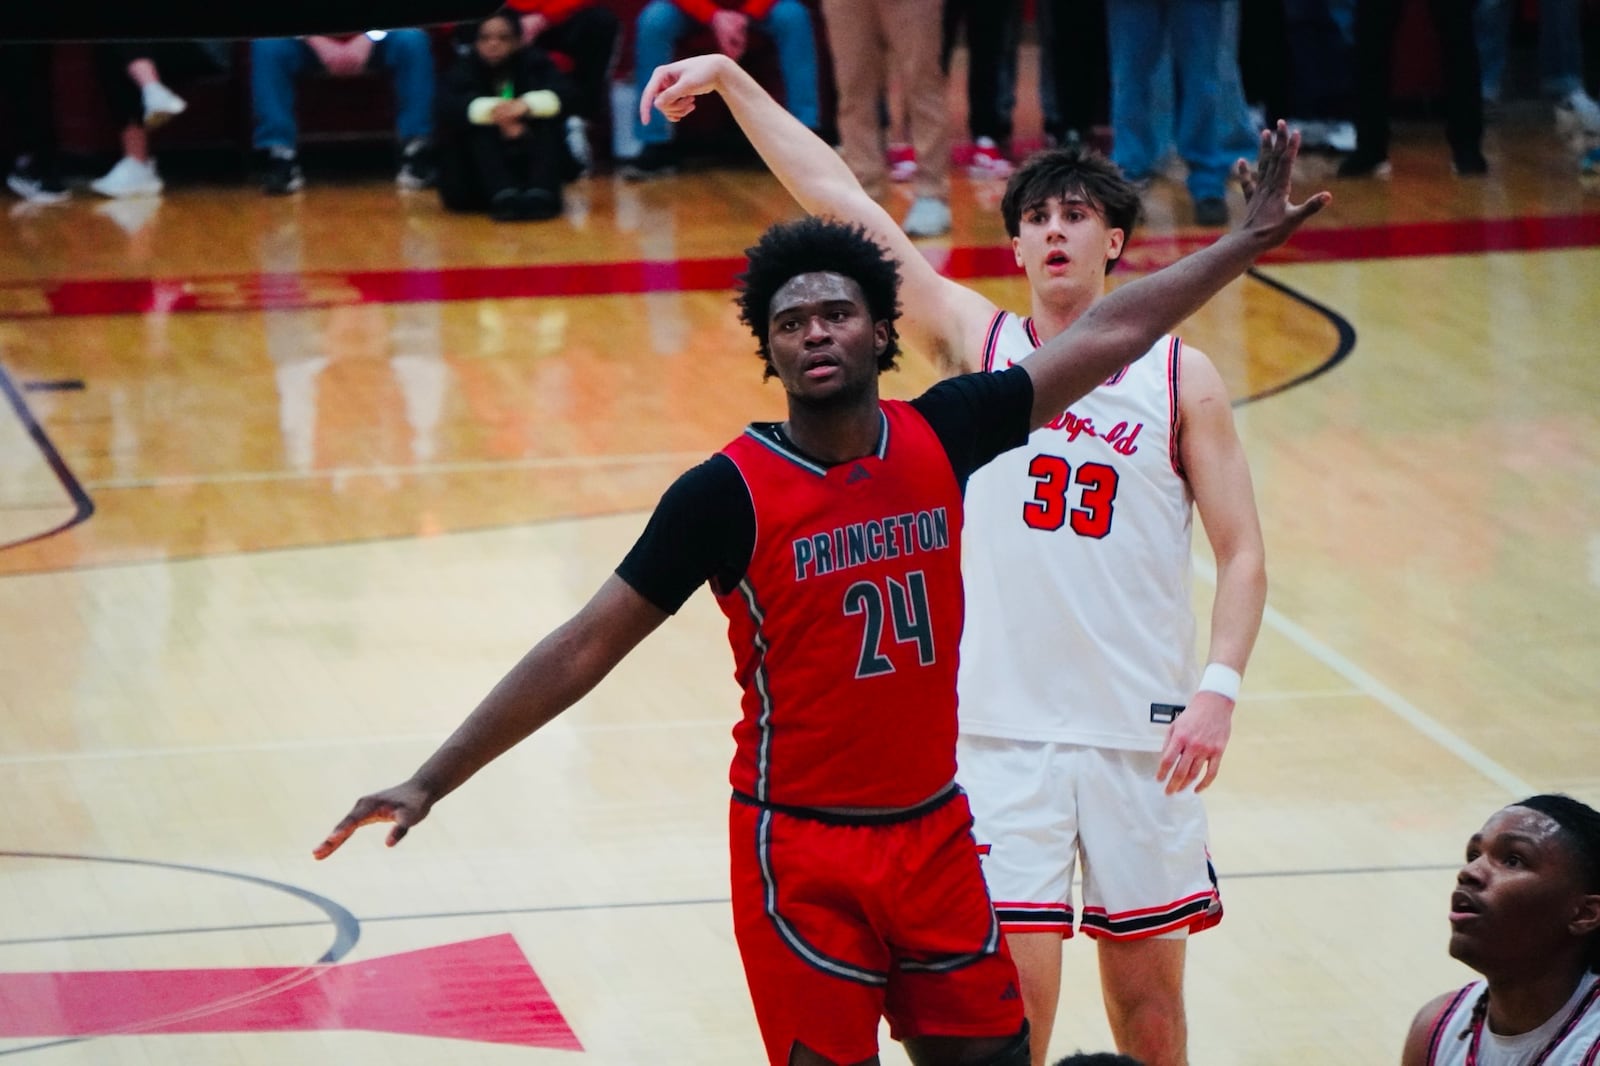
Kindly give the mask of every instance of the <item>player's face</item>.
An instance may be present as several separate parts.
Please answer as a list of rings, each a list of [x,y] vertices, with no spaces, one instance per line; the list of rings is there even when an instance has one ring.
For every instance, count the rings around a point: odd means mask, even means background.
[[[1468,843],[1465,864],[1460,870],[1450,904],[1450,955],[1482,973],[1495,975],[1541,969],[1571,951],[1584,934],[1571,923],[1600,908],[1600,896],[1585,895],[1577,858],[1554,819],[1529,808],[1513,806],[1498,811]]]
[[[888,345],[888,324],[872,320],[861,286],[853,280],[829,271],[798,275],[779,288],[770,303],[768,343],[773,367],[788,394],[796,400],[816,404],[833,404],[857,399],[875,389],[878,357]]]
[[[1035,290],[1055,288],[1063,285],[1103,287],[1107,260],[1120,256],[1125,235],[1123,230],[1110,228],[1101,212],[1080,193],[1070,192],[1030,204],[1019,215],[1018,236],[1011,240],[1016,261],[1026,272]]]
[[[479,28],[475,44],[478,56],[488,65],[496,66],[505,61],[517,48],[520,38],[520,28],[505,18],[496,17],[485,21]]]

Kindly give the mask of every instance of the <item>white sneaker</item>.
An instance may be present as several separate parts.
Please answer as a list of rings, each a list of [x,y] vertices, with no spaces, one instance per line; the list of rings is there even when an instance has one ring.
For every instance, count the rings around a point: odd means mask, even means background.
[[[1556,104],[1556,120],[1558,131],[1564,136],[1600,134],[1600,105],[1582,89],[1575,89]]]
[[[578,166],[580,176],[589,174],[592,167],[592,152],[588,135],[588,123],[582,118],[573,114],[565,120],[565,144],[570,154]]]
[[[118,198],[142,196],[160,196],[164,187],[153,162],[142,162],[130,157],[123,157],[108,173],[90,183],[91,189],[98,194],[111,198]]]
[[[1355,151],[1357,144],[1357,135],[1353,123],[1348,121],[1336,121],[1327,123],[1326,138],[1327,145],[1336,151],[1346,153]]]
[[[186,110],[187,102],[160,82],[153,82],[142,87],[142,97],[144,109],[144,124],[147,129],[155,129]]]
[[[951,214],[948,205],[942,200],[932,197],[918,197],[913,202],[902,225],[904,232],[911,237],[937,237],[949,233],[951,228]]]

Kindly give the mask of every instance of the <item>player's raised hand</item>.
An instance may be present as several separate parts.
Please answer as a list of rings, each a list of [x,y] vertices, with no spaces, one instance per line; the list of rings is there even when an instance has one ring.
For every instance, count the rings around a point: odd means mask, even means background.
[[[722,65],[731,61],[719,53],[696,56],[658,67],[654,70],[641,95],[639,112],[641,123],[649,124],[652,106],[673,122],[679,121],[693,111],[695,105],[694,96],[717,90]]]
[[[1281,244],[1306,220],[1332,201],[1331,193],[1325,191],[1317,193],[1298,205],[1291,202],[1293,169],[1300,145],[1300,132],[1290,130],[1281,119],[1275,128],[1261,131],[1258,158],[1254,169],[1243,159],[1236,162],[1235,173],[1245,194],[1246,210],[1238,228],[1252,233],[1273,245]]]
[[[433,798],[428,789],[413,780],[375,794],[362,797],[313,852],[314,858],[321,860],[332,854],[359,828],[366,825],[385,822],[394,824],[386,843],[390,848],[404,838],[410,828],[425,818],[433,803]]]

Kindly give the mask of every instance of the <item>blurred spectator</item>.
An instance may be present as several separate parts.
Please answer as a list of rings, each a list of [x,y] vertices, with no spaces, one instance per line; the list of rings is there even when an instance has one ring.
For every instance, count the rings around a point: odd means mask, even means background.
[[[424,30],[409,28],[339,37],[320,36],[262,39],[251,42],[252,100],[255,124],[253,144],[267,156],[262,190],[270,195],[282,195],[303,189],[304,180],[297,153],[297,127],[295,117],[295,79],[303,73],[319,71],[335,77],[350,77],[381,67],[391,72],[396,98],[396,129],[401,148],[396,183],[401,189],[423,189],[433,182],[430,154],[435,87],[435,77],[430,39]]]
[[[966,89],[968,126],[974,149],[968,169],[972,178],[1007,178],[1015,169],[1010,158],[1013,112],[1016,101],[1017,60],[1022,10],[1021,0],[944,0],[941,69],[948,78],[957,33],[964,28],[967,51]]]
[[[590,128],[606,125],[610,76],[615,63],[620,24],[614,11],[591,0],[509,0],[520,19],[523,42],[570,59],[573,94],[565,122],[568,149],[586,173],[593,166]]]
[[[8,187],[26,202],[40,204],[60,203],[69,197],[60,174],[52,112],[53,99],[49,86],[51,45],[29,44],[0,44],[0,96],[9,112],[15,154],[6,181]]]
[[[699,23],[711,27],[719,50],[737,61],[743,57],[752,24],[771,37],[777,48],[786,108],[809,129],[817,131],[820,121],[816,44],[811,14],[802,0],[649,0],[637,18],[635,36],[635,65],[636,101],[655,68],[673,61],[677,42]],[[623,167],[623,175],[631,180],[646,180],[676,172],[677,159],[671,143],[671,123],[655,114],[648,125],[637,126],[637,138],[642,145],[641,153]],[[933,21],[933,33],[937,35],[938,20]]]
[[[1392,52],[1403,9],[1403,0],[1357,0],[1355,20],[1356,106],[1356,149],[1340,163],[1339,177],[1361,177],[1387,174],[1390,133],[1390,95]],[[1446,133],[1456,174],[1476,177],[1487,173],[1487,162],[1482,153],[1483,111],[1477,51],[1473,33],[1473,4],[1468,0],[1428,0],[1428,9],[1440,43],[1444,68]]]
[[[100,82],[119,132],[122,156],[106,174],[89,183],[94,192],[110,198],[160,195],[164,187],[150,152],[149,134],[187,109],[186,101],[166,85],[164,78],[179,82],[189,78],[226,72],[231,65],[227,44],[219,41],[156,41],[147,42],[114,42],[96,46],[95,55]]]
[[[1037,27],[1040,41],[1039,92],[1046,139],[1053,147],[1079,142],[1109,152],[1109,142],[1096,136],[1096,129],[1109,126],[1110,104],[1110,73],[1105,14],[1106,0],[1037,0]]]
[[[841,155],[868,194],[881,200],[888,192],[888,161],[879,107],[889,76],[899,82],[915,151],[914,200],[901,225],[910,237],[940,236],[950,231],[949,186],[950,149],[944,77],[940,65],[941,26],[940,0],[823,0],[823,10],[836,80]]]
[[[1165,51],[1170,55],[1175,83],[1173,133],[1179,153],[1188,167],[1187,187],[1194,203],[1194,221],[1202,226],[1224,226],[1228,221],[1226,190],[1232,163],[1254,143],[1243,95],[1238,60],[1240,0],[1107,0],[1107,25],[1111,69],[1113,157],[1131,181],[1149,181],[1166,151],[1159,127],[1158,78],[1162,71],[1151,60]]]
[[[1555,103],[1558,128],[1567,136],[1600,134],[1600,105],[1586,92],[1583,80],[1583,16],[1581,0],[1541,0],[1538,11],[1540,90]],[[1480,59],[1482,96],[1488,104],[1500,101],[1514,6],[1511,0],[1478,0],[1473,26]]]
[[[1354,0],[1284,0],[1289,78],[1287,100],[1288,116],[1290,124],[1301,131],[1303,148],[1351,152],[1356,146],[1355,126],[1350,120],[1354,77],[1353,38]]]
[[[473,50],[458,58],[446,75],[440,93],[438,190],[445,208],[457,211],[487,211],[498,221],[551,218],[562,213],[561,185],[578,174],[579,165],[569,152],[564,134],[566,105],[572,96],[571,85],[547,52],[536,46],[524,45],[520,21],[514,12],[501,12],[475,24]]]

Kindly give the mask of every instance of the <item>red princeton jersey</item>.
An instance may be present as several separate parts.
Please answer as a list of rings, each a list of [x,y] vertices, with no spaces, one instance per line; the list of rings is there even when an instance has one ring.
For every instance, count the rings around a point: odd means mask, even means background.
[[[755,548],[743,582],[719,594],[743,696],[731,776],[733,788],[766,802],[807,807],[905,807],[926,799],[952,780],[955,772],[956,678],[963,609],[960,567],[961,491],[946,451],[927,421],[907,403],[885,400],[879,446],[871,456],[826,468],[752,428],[722,451],[738,468],[752,499],[756,522]]]

